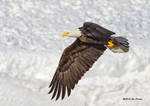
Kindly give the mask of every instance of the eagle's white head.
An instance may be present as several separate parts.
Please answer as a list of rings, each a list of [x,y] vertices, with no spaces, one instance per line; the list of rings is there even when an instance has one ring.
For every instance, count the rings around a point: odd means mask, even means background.
[[[77,38],[81,36],[82,34],[80,30],[81,29],[76,29],[70,32],[67,32],[62,34],[62,37],[68,36],[69,37],[76,37]]]

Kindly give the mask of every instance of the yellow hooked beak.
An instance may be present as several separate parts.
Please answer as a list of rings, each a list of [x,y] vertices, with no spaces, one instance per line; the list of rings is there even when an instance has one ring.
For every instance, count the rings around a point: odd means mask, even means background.
[[[116,46],[115,45],[112,41],[109,41],[107,46],[112,47]]]
[[[67,33],[63,33],[62,36],[63,37],[67,36],[69,34]]]

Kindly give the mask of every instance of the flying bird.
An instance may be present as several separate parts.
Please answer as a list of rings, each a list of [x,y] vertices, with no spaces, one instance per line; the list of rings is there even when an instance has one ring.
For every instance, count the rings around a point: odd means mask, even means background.
[[[110,35],[116,34],[115,33],[107,29],[106,29],[99,25],[91,22],[85,22],[82,27],[80,27],[70,32],[63,33],[62,36],[64,37],[66,36],[71,37],[75,37],[76,39],[71,45],[64,49],[63,53],[59,62],[59,64],[54,75],[52,80],[49,86],[50,88],[49,94],[52,93],[52,100],[55,96],[57,101],[57,99],[59,99],[60,96],[63,100],[67,91],[68,96],[70,96],[71,92],[71,90],[73,90],[75,86],[84,74],[91,68],[94,63],[104,52],[108,47],[112,52],[117,53],[121,53],[128,52],[129,50],[129,44],[127,39],[123,37],[120,36],[116,37]]]

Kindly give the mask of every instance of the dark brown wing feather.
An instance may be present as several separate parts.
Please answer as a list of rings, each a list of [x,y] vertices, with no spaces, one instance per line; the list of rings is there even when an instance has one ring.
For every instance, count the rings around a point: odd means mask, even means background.
[[[115,33],[99,25],[95,23],[89,22],[85,22],[82,28],[79,28],[83,30],[82,31],[84,36],[92,38],[92,39],[100,41],[108,39],[111,35],[115,34]]]
[[[52,80],[49,87],[51,87],[49,93],[52,93],[53,91],[52,100],[55,96],[56,97],[56,101],[60,96],[62,93],[62,99],[65,97],[66,91],[67,90],[69,96],[71,92],[71,89],[74,89],[75,84],[79,83],[78,82],[87,70],[88,72],[89,68],[91,68],[94,62],[102,55],[106,48],[104,45],[87,44],[82,42],[78,39],[74,42],[74,43],[65,49],[63,53],[56,71]]]

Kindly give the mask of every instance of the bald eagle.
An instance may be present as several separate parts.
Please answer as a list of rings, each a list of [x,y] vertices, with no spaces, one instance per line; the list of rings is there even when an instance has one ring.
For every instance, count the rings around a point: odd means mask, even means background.
[[[70,32],[63,33],[62,36],[64,37],[66,36],[71,37],[75,37],[76,39],[69,47],[65,48],[65,49],[62,55],[55,73],[53,78],[49,86],[50,88],[49,94],[53,92],[52,99],[55,97],[56,97],[56,101],[61,95],[61,99],[65,99],[64,98],[67,91],[68,96],[70,96],[71,90],[72,88],[73,90],[75,86],[84,74],[85,73],[91,68],[94,63],[104,52],[108,47],[112,52],[117,53],[121,53],[128,52],[129,48],[129,44],[127,39],[123,37],[116,37],[110,36],[116,33],[106,29],[99,25],[91,22],[85,22],[82,27],[79,28]]]

